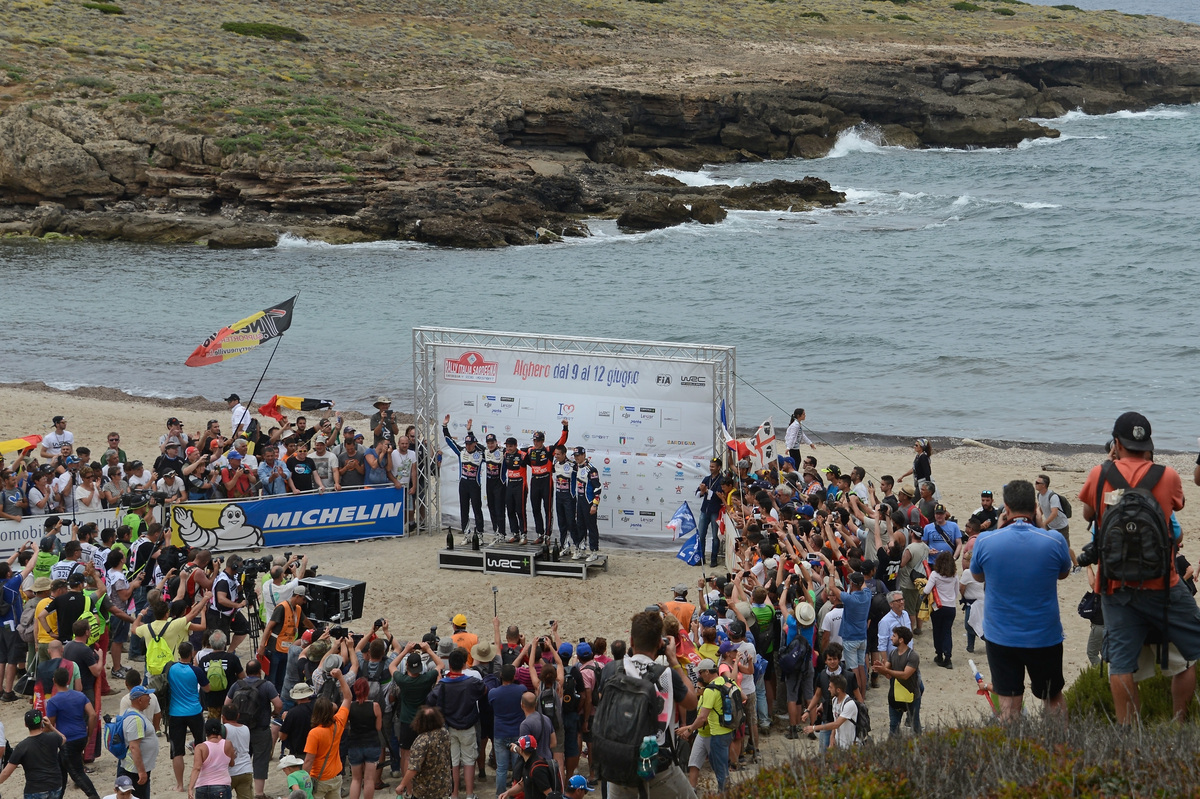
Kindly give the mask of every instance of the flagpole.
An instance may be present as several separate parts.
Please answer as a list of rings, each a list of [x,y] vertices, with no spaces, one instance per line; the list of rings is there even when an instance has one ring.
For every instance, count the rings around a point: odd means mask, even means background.
[[[251,415],[255,396],[263,381],[275,354],[282,340],[283,336],[282,334],[276,338],[276,344],[259,378],[248,402],[246,407],[247,411],[247,415]],[[249,421],[246,422],[247,430],[249,427]]]

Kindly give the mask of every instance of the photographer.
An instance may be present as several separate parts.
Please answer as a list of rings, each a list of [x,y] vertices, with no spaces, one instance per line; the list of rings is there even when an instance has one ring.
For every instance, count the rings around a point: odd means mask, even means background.
[[[378,410],[370,417],[369,424],[373,434],[373,446],[378,444],[384,437],[384,430],[390,431],[392,440],[394,441],[399,434],[399,427],[394,412],[390,409],[391,401],[387,396],[380,396],[373,405]]]
[[[248,604],[242,595],[239,577],[243,564],[243,558],[237,554],[233,554],[225,561],[223,569],[213,581],[213,589],[207,612],[208,629],[219,629],[231,636],[230,651],[235,651],[250,632],[249,624],[242,610]],[[217,564],[221,563],[220,559],[216,559]]]
[[[220,483],[227,498],[233,499],[250,497],[257,477],[249,468],[243,465],[241,454],[235,450],[228,454],[228,466],[220,470]]]

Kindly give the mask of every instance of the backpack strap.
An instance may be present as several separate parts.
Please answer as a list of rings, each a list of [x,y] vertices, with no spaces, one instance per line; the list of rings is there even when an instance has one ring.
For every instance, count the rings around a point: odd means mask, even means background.
[[[1148,491],[1152,491],[1161,479],[1165,471],[1165,467],[1161,464],[1154,463],[1151,467],[1138,483],[1136,488]]]

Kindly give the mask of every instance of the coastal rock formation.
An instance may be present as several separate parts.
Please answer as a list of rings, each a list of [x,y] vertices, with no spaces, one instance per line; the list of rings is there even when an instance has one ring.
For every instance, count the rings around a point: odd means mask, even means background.
[[[692,187],[648,171],[663,167],[692,171],[705,164],[825,156],[846,131],[860,127],[882,145],[909,147],[1012,147],[1026,139],[1059,135],[1033,118],[1052,118],[1077,107],[1091,114],[1200,100],[1200,67],[1098,58],[1024,59],[1013,57],[964,62],[934,60],[844,64],[830,79],[709,84],[669,90],[596,85],[557,87],[531,94],[497,91],[455,117],[429,116],[442,138],[454,144],[441,152],[408,136],[374,142],[354,152],[353,166],[329,159],[287,160],[240,150],[224,140],[182,129],[167,118],[122,115],[119,109],[56,101],[12,105],[0,117],[0,232],[39,235],[50,233],[165,243],[207,241],[210,246],[270,247],[281,230],[337,242],[402,238],[455,247],[494,247],[551,241],[553,236],[586,234],[586,216],[615,217],[622,230],[648,230],[693,219],[712,224],[724,217],[725,209],[798,210],[840,203],[844,198],[817,178],[744,187]]]

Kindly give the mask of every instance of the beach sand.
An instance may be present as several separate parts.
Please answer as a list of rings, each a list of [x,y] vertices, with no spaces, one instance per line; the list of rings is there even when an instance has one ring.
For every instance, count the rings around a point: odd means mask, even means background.
[[[365,633],[376,617],[388,617],[393,634],[404,640],[419,636],[436,624],[441,634],[450,633],[450,617],[465,612],[471,632],[490,637],[492,613],[492,584],[500,587],[497,598],[502,628],[515,622],[529,636],[546,632],[549,619],[557,620],[563,640],[604,636],[611,640],[627,637],[630,616],[647,605],[670,599],[670,587],[682,581],[694,585],[702,569],[687,566],[669,553],[610,551],[609,569],[584,582],[562,579],[531,579],[436,569],[436,552],[445,545],[444,534],[302,548],[322,574],[366,580],[367,588],[363,619],[350,626]],[[186,431],[200,430],[208,418],[228,419],[223,406],[190,402],[176,408],[163,401],[148,403],[131,397],[101,399],[50,390],[0,386],[0,405],[7,410],[0,439],[49,430],[49,417],[63,413],[78,444],[86,444],[98,455],[110,430],[120,431],[127,455],[150,461],[157,453],[157,440],[169,415],[179,416]],[[1102,457],[1097,453],[1052,453],[1023,446],[988,448],[967,445],[933,452],[932,471],[946,506],[962,521],[977,508],[980,489],[999,491],[1004,482],[1048,473],[1052,488],[1072,498],[1076,509],[1071,542],[1077,548],[1083,545],[1084,528],[1075,497],[1087,470]],[[928,727],[981,717],[989,712],[968,670],[961,611],[956,622],[954,671],[933,667],[931,628],[915,640],[924,678],[923,721]],[[877,480],[881,474],[899,475],[911,466],[912,452],[909,447],[838,444],[836,449],[822,445],[813,453],[821,464],[862,465]],[[1064,668],[1068,683],[1088,664],[1085,655],[1089,623],[1077,616],[1076,606],[1087,587],[1082,571],[1059,583],[1059,605],[1066,634]],[[815,753],[812,741],[787,741],[778,725],[764,741],[764,762],[776,762],[792,755]],[[876,689],[867,695],[876,739],[887,735],[886,692]],[[160,739],[163,748],[152,780],[156,797],[174,793],[165,739]],[[1188,497],[1196,502],[1192,455],[1169,454],[1159,459],[1181,471]],[[23,703],[0,704],[0,717],[11,740],[21,739]],[[115,774],[115,761],[106,754],[97,761],[94,780],[103,795]],[[1198,521],[1199,502],[1178,514],[1185,533],[1184,553],[1196,561],[1187,533]],[[274,772],[266,787],[270,797],[283,793],[283,776]],[[987,679],[986,656],[980,643],[974,658]],[[120,696],[105,697],[105,710],[115,709]],[[476,790],[485,796],[495,789],[490,779]],[[733,780],[751,772],[731,774]]]

